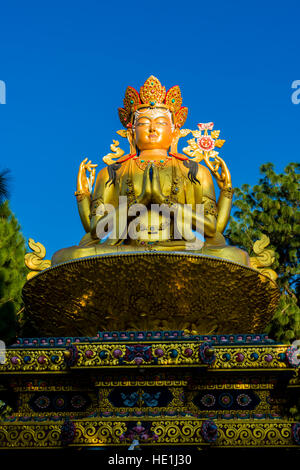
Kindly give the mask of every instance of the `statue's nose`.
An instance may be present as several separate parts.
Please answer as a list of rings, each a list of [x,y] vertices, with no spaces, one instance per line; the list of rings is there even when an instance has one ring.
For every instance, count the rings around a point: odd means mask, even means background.
[[[150,123],[149,130],[152,131],[156,129],[155,123],[152,121]]]

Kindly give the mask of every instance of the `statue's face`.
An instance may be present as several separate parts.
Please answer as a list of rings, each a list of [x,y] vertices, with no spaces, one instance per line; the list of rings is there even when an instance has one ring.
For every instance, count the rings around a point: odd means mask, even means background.
[[[156,108],[153,109],[147,108],[146,109],[138,112],[136,116],[134,125],[135,133],[135,141],[139,150],[161,149],[168,150],[171,144],[173,136],[173,131],[170,113],[162,109]]]

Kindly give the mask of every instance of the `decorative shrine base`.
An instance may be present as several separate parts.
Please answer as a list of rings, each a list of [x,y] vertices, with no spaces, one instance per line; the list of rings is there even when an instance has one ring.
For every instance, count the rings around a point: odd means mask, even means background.
[[[7,350],[5,365],[0,363],[0,420],[0,449],[7,449],[118,448],[127,449],[136,440],[142,449],[151,447],[192,446],[198,449],[247,448],[294,448],[300,445],[300,423],[296,423],[288,414],[288,409],[296,403],[300,385],[294,360],[295,354],[293,347],[275,343],[262,335],[187,336],[181,331],[99,333],[95,338],[51,338],[21,339]]]

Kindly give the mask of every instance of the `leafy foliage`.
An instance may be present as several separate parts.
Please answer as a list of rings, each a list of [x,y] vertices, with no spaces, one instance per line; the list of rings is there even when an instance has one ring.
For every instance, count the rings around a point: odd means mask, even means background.
[[[288,343],[300,338],[300,309],[296,299],[294,295],[287,293],[283,292],[280,299],[277,309],[270,323],[267,327],[266,332],[270,337],[275,339],[280,342]]]
[[[7,170],[3,170],[0,174],[0,204],[7,198],[9,193],[8,190],[8,177],[9,171]]]
[[[228,230],[225,234],[231,244],[245,249],[251,256],[253,244],[263,233],[270,237],[270,247],[276,251],[276,259],[272,267],[278,274],[278,284],[282,293],[278,308],[271,323],[268,327],[267,331],[270,336],[279,341],[290,341],[300,337],[300,318],[299,299],[297,303],[297,293],[299,298],[299,264],[300,242],[300,215],[299,211],[300,199],[299,185],[300,177],[300,165],[296,163],[291,163],[284,168],[284,173],[276,174],[273,163],[268,163],[261,166],[260,171],[262,176],[254,187],[245,184],[239,189],[235,189],[234,212],[234,217],[231,217]]]
[[[22,306],[21,290],[26,279],[26,274],[27,270],[24,264],[25,246],[25,241],[22,234],[17,220],[14,215],[10,210],[8,201],[5,201],[0,207],[0,338],[8,343],[15,339],[17,324],[16,317]]]

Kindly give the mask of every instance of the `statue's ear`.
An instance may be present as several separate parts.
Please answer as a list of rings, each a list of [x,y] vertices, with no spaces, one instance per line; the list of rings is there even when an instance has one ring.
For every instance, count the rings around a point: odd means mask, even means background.
[[[171,145],[170,151],[171,149],[171,153],[177,153],[177,149],[178,141],[180,137],[180,129],[177,127],[174,128]]]
[[[130,154],[135,154],[137,153],[137,149],[135,139],[134,132],[132,128],[128,128],[127,131],[127,137],[130,147]]]

